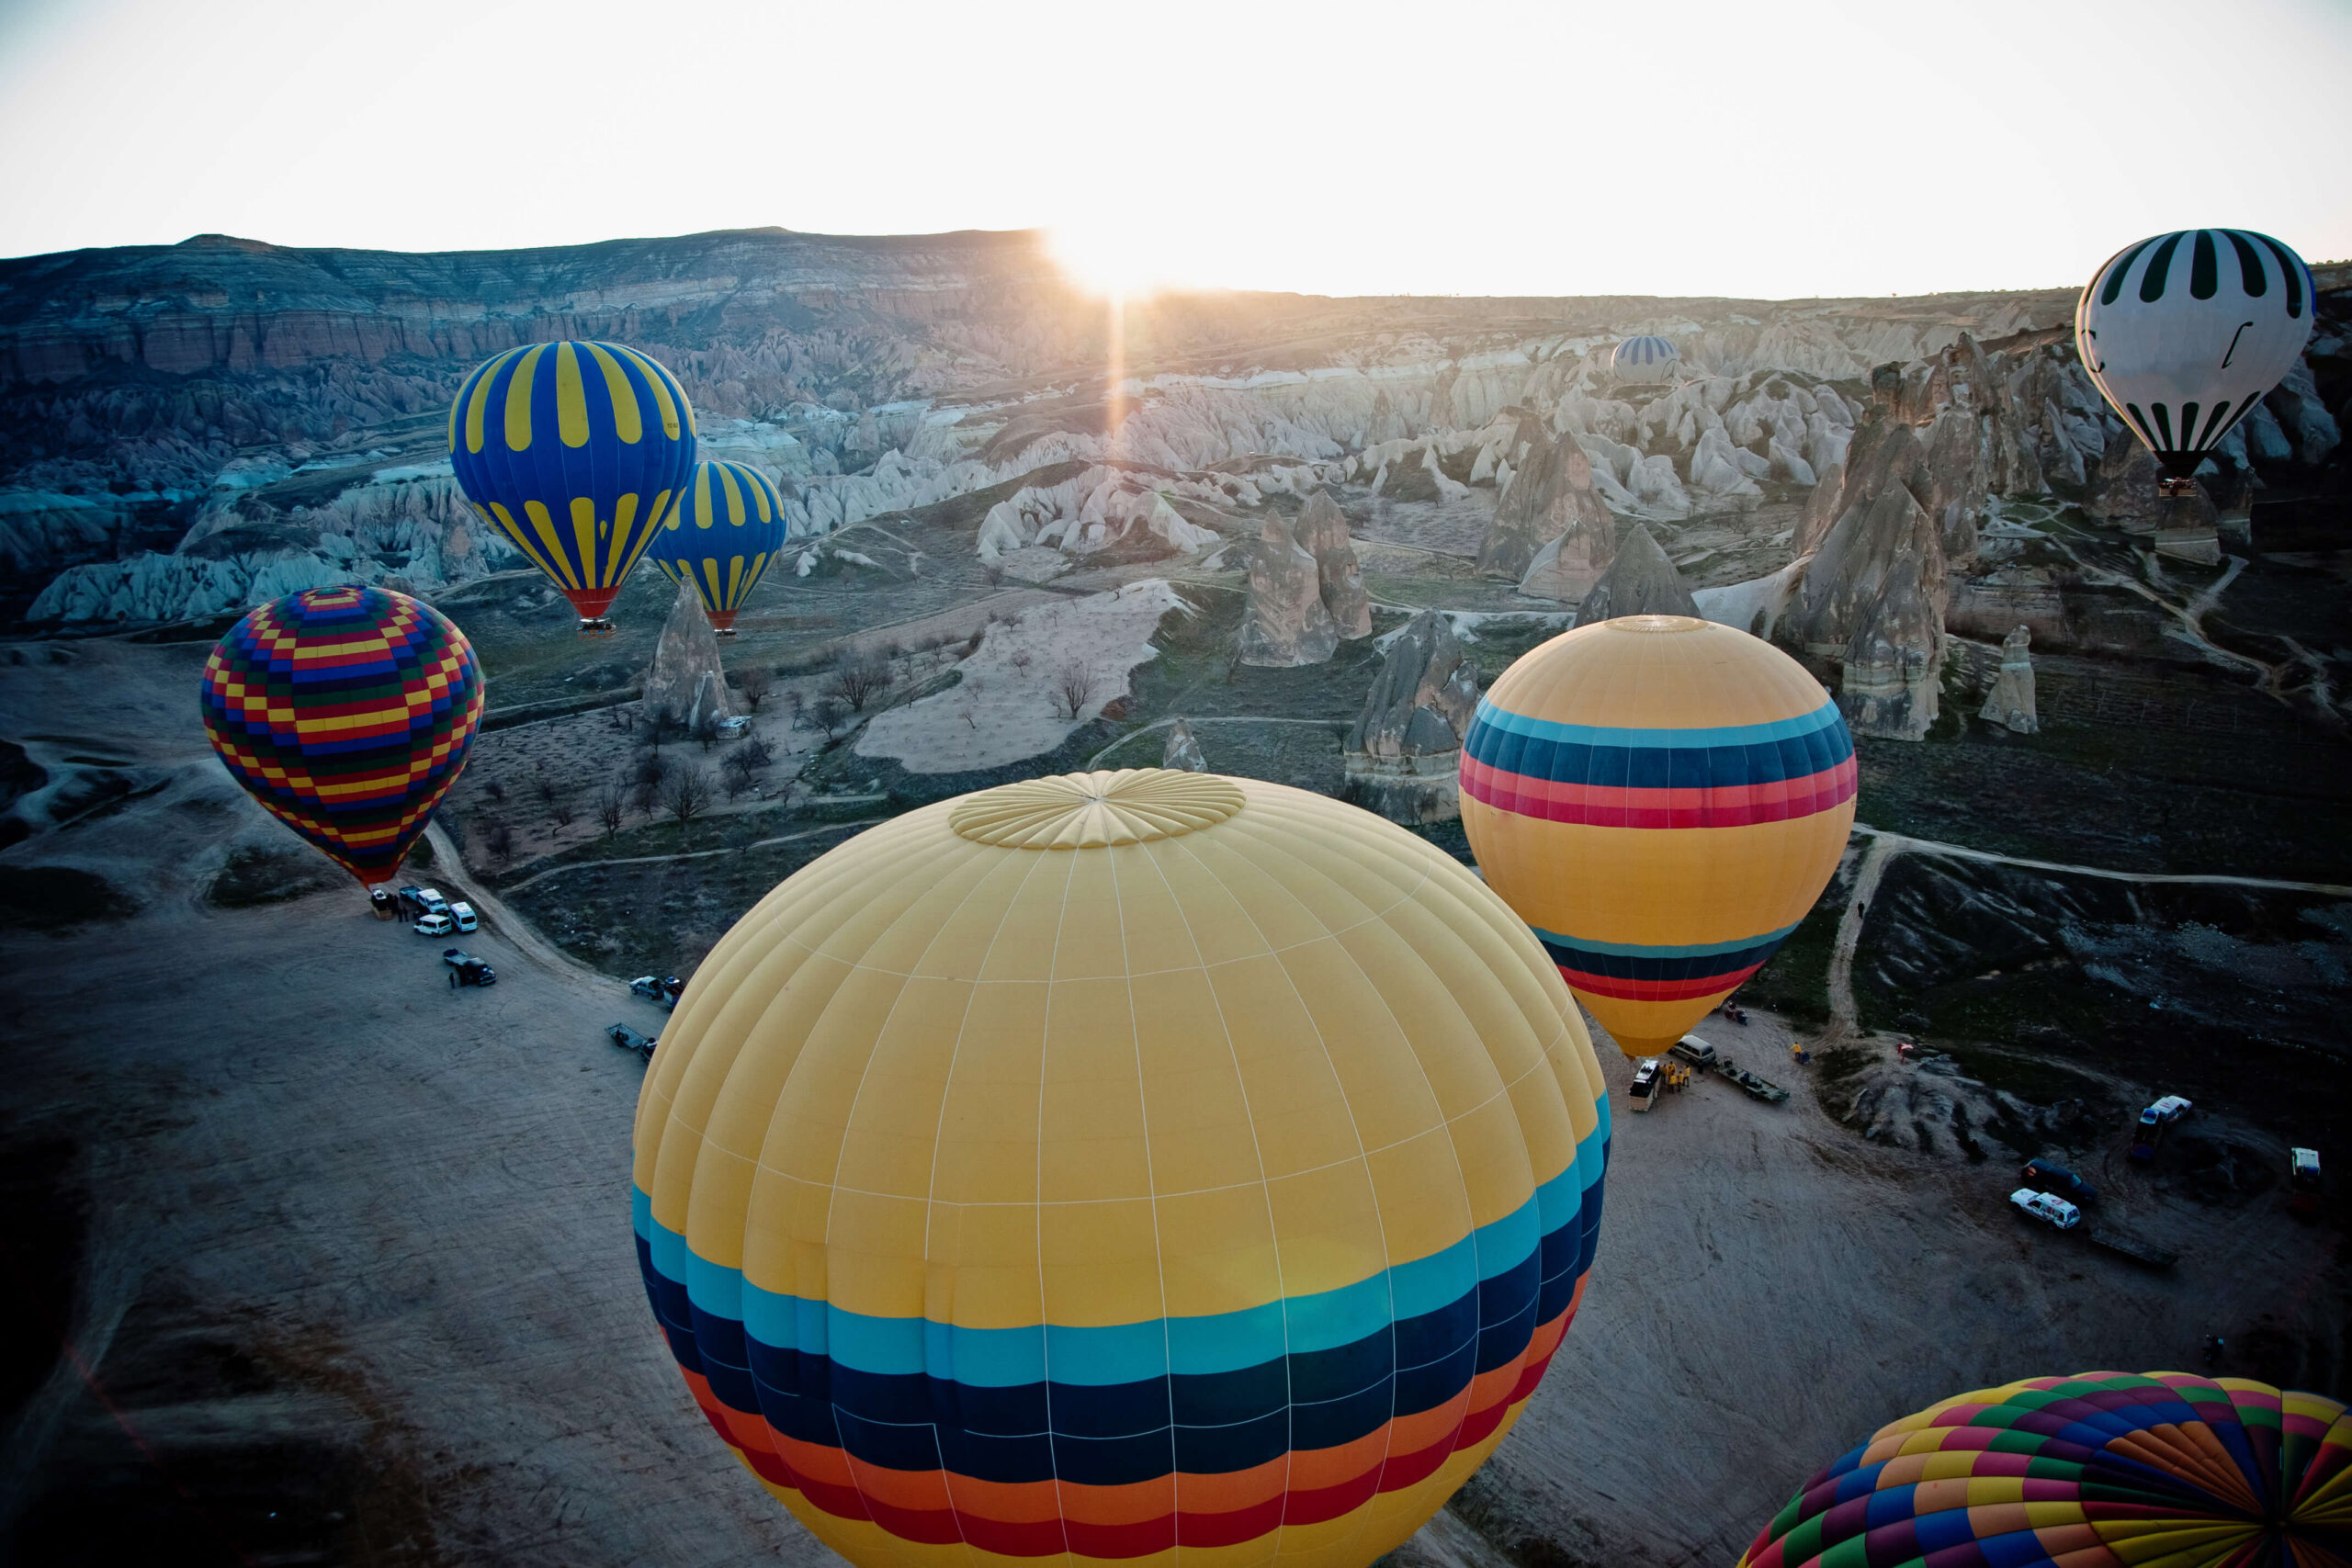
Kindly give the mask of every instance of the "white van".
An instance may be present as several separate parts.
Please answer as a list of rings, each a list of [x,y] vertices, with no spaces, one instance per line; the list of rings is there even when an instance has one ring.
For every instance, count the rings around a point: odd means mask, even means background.
[[[454,901],[447,906],[447,913],[455,923],[456,930],[462,933],[473,933],[478,929],[478,915],[469,903],[462,901]]]
[[[1645,1057],[1637,1062],[1629,1092],[1632,1101],[1632,1110],[1637,1112],[1646,1111],[1651,1108],[1663,1087],[1663,1072],[1658,1057]]]
[[[455,923],[447,913],[432,913],[416,919],[413,928],[416,933],[435,937],[446,936],[452,933],[456,929]]]

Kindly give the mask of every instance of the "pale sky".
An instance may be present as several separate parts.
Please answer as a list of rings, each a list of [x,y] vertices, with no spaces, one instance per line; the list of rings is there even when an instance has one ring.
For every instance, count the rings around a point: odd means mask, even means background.
[[[0,254],[174,241],[212,231],[296,245],[435,250],[544,245],[766,224],[839,234],[1050,227],[1093,282],[1133,287],[1155,281],[1330,293],[1836,295],[2080,285],[2114,249],[2154,231],[2206,224],[2264,230],[2317,261],[2352,256],[2352,3],[2339,0],[1842,4],[1815,0],[1609,4],[1058,4],[420,0],[0,0]]]

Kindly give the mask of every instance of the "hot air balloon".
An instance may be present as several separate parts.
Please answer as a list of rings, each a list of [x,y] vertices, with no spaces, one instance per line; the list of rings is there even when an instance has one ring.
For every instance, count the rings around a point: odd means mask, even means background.
[[[665,515],[695,459],[694,416],[684,391],[664,367],[618,343],[567,342],[510,349],[475,369],[461,386],[450,412],[449,446],[453,470],[473,508],[550,578],[577,609],[583,635],[611,632],[605,612]]]
[[[781,498],[766,478],[744,464],[710,459],[695,465],[668,516],[648,547],[648,558],[672,581],[692,582],[718,636],[732,637],[736,613],[787,536]]]
[[[1887,1426],[1814,1477],[1764,1528],[1740,1560],[1740,1568],[1830,1568],[1830,1564],[1980,1564],[2011,1568],[2092,1568],[2140,1564],[2205,1568],[2338,1568],[2352,1562],[2352,1420],[2339,1401],[2245,1380],[2100,1371],[2027,1380],[1961,1395]]]
[[[1833,700],[1792,659],[1747,634],[1688,616],[1646,615],[1613,618],[1560,635],[1515,661],[1480,700],[1463,747],[1459,786],[1464,827],[1486,882],[1532,926],[1571,988],[1631,1057],[1661,1052],[1760,966],[1810,910],[1837,866],[1853,819],[1857,776],[1852,741]]]
[[[484,706],[484,684],[475,655],[461,630],[435,610],[394,591],[354,584],[300,592],[249,611],[218,643],[207,662],[201,692],[201,713],[211,744],[236,780],[267,809],[368,886],[390,880],[459,773]]]
[[[1622,341],[1611,353],[1611,367],[1616,380],[1623,383],[1655,383],[1673,381],[1679,368],[1679,353],[1671,342],[1657,335],[1640,335]]]
[[[724,937],[692,980],[650,1066],[635,1124],[635,1232],[652,1307],[697,1402],[734,1453],[823,1541],[861,1568],[969,1568],[975,1554],[1105,1562],[1185,1548],[1247,1548],[1233,1561],[1359,1568],[1408,1538],[1496,1447],[1532,1393],[1576,1310],[1595,1247],[1609,1127],[1603,1079],[1569,998],[1523,925],[1451,858],[1370,814],[1283,785],[1146,769],[1030,780],[928,807],[866,831],[785,881]]]
[[[2165,495],[2191,494],[2194,472],[2213,446],[2293,367],[2312,331],[2316,299],[2308,267],[2292,250],[2267,235],[2236,230],[2198,230],[2154,236],[2122,250],[2102,265],[2077,301],[2076,341],[2082,361],[2102,395],[2159,460]]]

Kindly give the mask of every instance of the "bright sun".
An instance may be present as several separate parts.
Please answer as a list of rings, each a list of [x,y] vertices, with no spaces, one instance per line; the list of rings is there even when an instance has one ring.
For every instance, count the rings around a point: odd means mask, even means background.
[[[1139,224],[1132,227],[1056,226],[1048,231],[1048,252],[1059,266],[1084,290],[1116,299],[1136,299],[1178,284],[1169,266],[1169,258],[1151,226]]]

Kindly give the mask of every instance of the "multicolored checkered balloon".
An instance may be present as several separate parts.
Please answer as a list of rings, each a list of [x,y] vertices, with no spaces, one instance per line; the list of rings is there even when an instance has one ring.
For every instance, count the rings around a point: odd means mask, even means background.
[[[1960,1395],[1889,1425],[1817,1474],[1761,1529],[1739,1568],[1819,1568],[1924,1563],[1951,1568],[2321,1568],[2352,1562],[2352,1420],[2339,1401],[2250,1381],[2171,1372],[2039,1377]]]
[[[215,646],[204,673],[200,707],[209,739],[234,778],[266,808],[368,886],[390,881],[460,771],[484,707],[484,682],[471,646],[455,625],[434,609],[397,592],[352,584],[300,592],[252,610]]]

